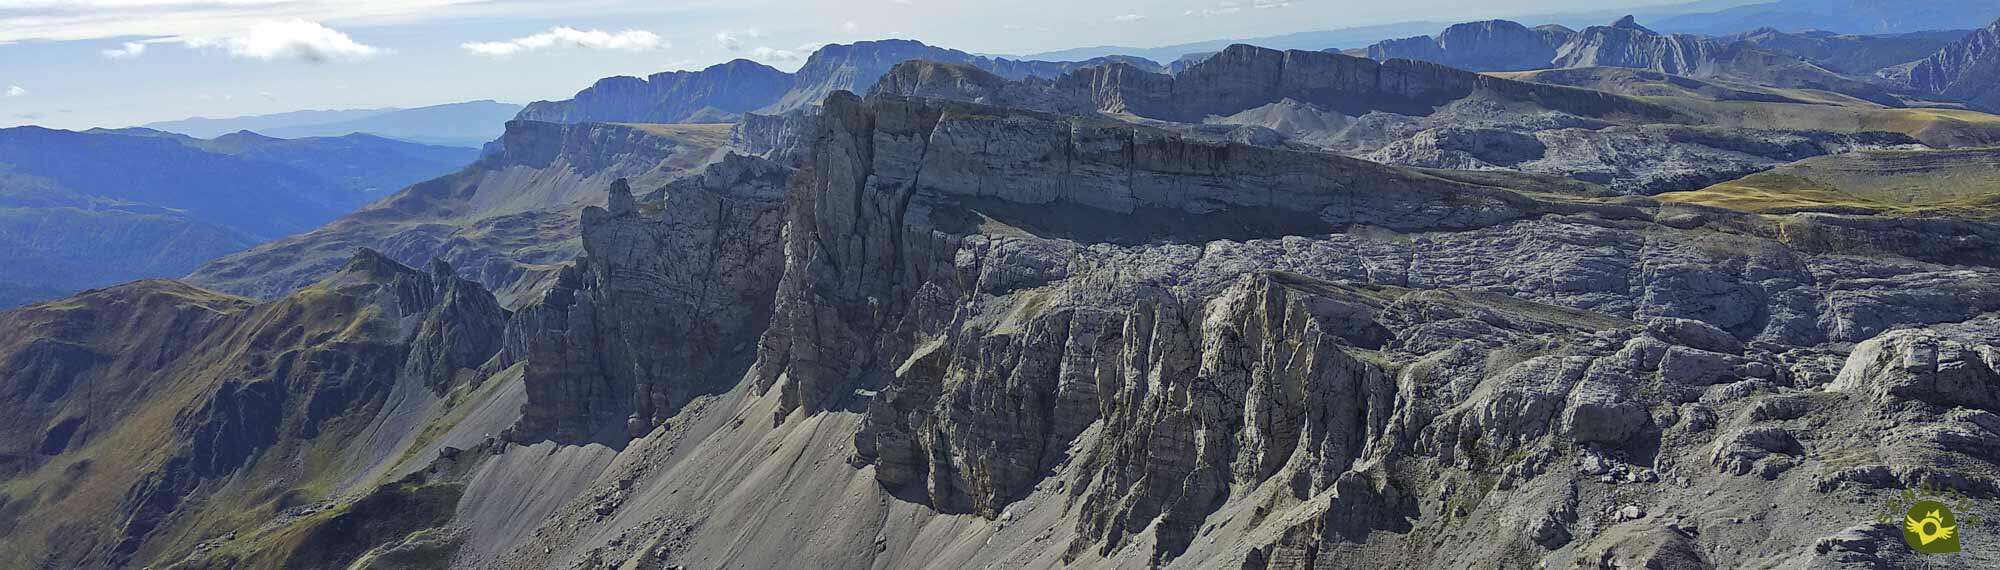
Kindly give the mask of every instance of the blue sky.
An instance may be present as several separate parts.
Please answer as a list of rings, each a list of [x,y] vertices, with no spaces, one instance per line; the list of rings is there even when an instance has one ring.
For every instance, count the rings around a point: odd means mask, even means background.
[[[1152,46],[1416,20],[1446,21],[1661,4],[1665,0],[1524,0],[1504,3],[1437,0],[1185,0],[1139,1],[1011,0],[1004,2],[961,0],[687,0],[678,2],[607,0],[0,0],[0,126],[36,124],[61,128],[115,127],[195,116],[222,117],[306,109],[404,107],[479,99],[515,102],[565,98],[600,77],[696,68],[740,57],[793,70],[812,49],[824,43],[898,37],[980,53],[1019,54],[1101,44]]]

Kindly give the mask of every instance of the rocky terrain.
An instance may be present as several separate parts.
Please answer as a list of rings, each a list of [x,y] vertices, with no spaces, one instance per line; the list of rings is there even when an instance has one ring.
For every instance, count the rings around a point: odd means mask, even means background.
[[[1989,110],[2000,109],[2000,67],[2000,19],[1992,24],[1942,48],[1928,57],[1879,72],[1886,79],[1903,84],[1918,90],[1965,101],[1972,106]]]
[[[1916,561],[1877,514],[1898,489],[1936,486],[1965,494],[1982,514],[1997,492],[2000,393],[1998,229],[1983,222],[1819,213],[1765,216],[1643,198],[1561,194],[1534,177],[1413,170],[1313,151],[1203,140],[1114,120],[894,96],[834,94],[824,102],[797,166],[737,155],[664,183],[614,182],[577,220],[583,254],[513,312],[452,264],[418,272],[365,249],[323,281],[265,304],[151,281],[3,314],[16,332],[0,351],[10,423],[4,526],[13,565],[327,568],[464,567],[1276,567],[1875,567]],[[1956,565],[1989,565],[1994,540],[1974,531]],[[53,508],[75,513],[69,527],[27,514]],[[117,534],[63,532],[98,520]],[[781,539],[795,548],[743,548]]]
[[[1477,71],[1517,71],[1545,68],[1554,59],[1559,48],[1570,41],[1577,32],[1560,26],[1548,25],[1531,28],[1506,19],[1456,24],[1445,29],[1436,36],[1421,36],[1380,42],[1367,48],[1360,55],[1380,61],[1399,58],[1435,62],[1461,69]]]
[[[515,120],[479,161],[454,174],[418,184],[311,231],[275,240],[203,265],[187,277],[189,282],[221,291],[261,298],[278,298],[333,274],[356,248],[370,247],[411,265],[443,258],[508,301],[554,277],[556,267],[580,252],[574,209],[600,203],[604,186],[621,177],[643,184],[662,183],[710,161],[729,140],[728,125],[560,124]]]
[[[885,76],[874,92],[934,99],[959,100],[1064,113],[1099,113],[1158,121],[1161,126],[1189,134],[1264,144],[1299,143],[1388,164],[1468,170],[1509,170],[1566,177],[1607,187],[1614,192],[1642,194],[1695,189],[1801,159],[1859,148],[1891,148],[1927,144],[1954,146],[1993,143],[1996,132],[1985,114],[1972,113],[1944,128],[1929,121],[1930,111],[1887,109],[1871,104],[1831,105],[1767,89],[1752,91],[1664,73],[1613,86],[1602,72],[1538,72],[1519,81],[1407,60],[1375,61],[1331,53],[1269,50],[1239,44],[1172,77],[1114,65],[1082,69],[1052,80],[1008,81],[969,67],[910,62]],[[1592,89],[1557,87],[1563,81]]]
[[[913,59],[973,66],[1006,78],[1053,77],[1077,68],[1118,62],[1153,71],[1162,70],[1157,63],[1134,57],[1106,56],[1079,62],[1026,61],[984,57],[907,40],[886,40],[827,45],[814,51],[799,70],[791,74],[754,62],[740,59],[696,71],[666,72],[645,79],[618,77],[604,79],[569,100],[532,103],[515,118],[521,120],[564,123],[614,122],[661,123],[734,123],[746,113],[780,114],[814,105],[833,91],[864,91],[895,64]]]
[[[1579,31],[1482,22],[1383,47],[1517,70],[1484,74],[1429,61],[1235,45],[1164,68],[1123,58],[1059,64],[986,58],[899,40],[827,47],[793,75],[750,63],[600,82],[571,101],[533,104],[470,167],[402,190],[318,228],[210,262],[182,281],[143,280],[0,313],[0,568],[12,568],[1433,568],[1982,568],[2000,565],[2000,534],[1967,524],[1962,554],[1922,558],[1903,542],[1893,506],[1907,492],[1945,496],[1964,519],[2000,516],[2000,231],[1994,220],[2000,119],[1976,110],[1875,102],[1834,89],[1705,67],[1768,57],[1865,61],[1844,38],[1761,33],[1731,41],[1657,34],[1629,20]],[[275,143],[248,134],[199,144],[240,153]],[[1535,70],[1542,49],[1582,66]]]

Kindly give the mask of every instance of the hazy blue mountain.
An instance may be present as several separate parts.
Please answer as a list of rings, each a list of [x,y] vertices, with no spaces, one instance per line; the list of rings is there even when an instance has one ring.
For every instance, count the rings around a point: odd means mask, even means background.
[[[180,276],[209,260],[270,239],[314,228],[396,189],[453,171],[477,159],[477,149],[423,145],[367,135],[286,140],[243,131],[207,140],[147,129],[72,131],[23,127],[0,130],[0,307],[140,278]]]
[[[246,130],[259,132],[290,127],[341,122],[376,116],[400,110],[393,108],[330,110],[304,110],[273,114],[219,118],[197,117],[179,120],[156,122],[144,124],[140,128],[176,133],[199,138],[211,138],[234,132]]]
[[[280,138],[326,137],[362,133],[418,143],[476,148],[504,133],[504,124],[522,109],[521,105],[482,100],[405,109],[395,108],[352,110],[306,111],[219,119],[199,118],[146,124],[143,128],[182,134],[207,139],[241,131],[251,131]]]
[[[1961,29],[2000,18],[2000,2],[1989,0],[1778,0],[1773,2],[1749,5],[1709,12],[1654,19],[1653,27],[1661,31],[1718,35],[1743,32],[1767,27],[1785,31],[1818,30],[1852,34],[1886,34],[1938,30]]]
[[[264,130],[249,129],[268,135],[281,138],[325,137],[361,133],[419,143],[476,148],[502,134],[505,123],[522,110],[523,105],[484,100],[389,111],[385,113],[336,122],[298,125]]]

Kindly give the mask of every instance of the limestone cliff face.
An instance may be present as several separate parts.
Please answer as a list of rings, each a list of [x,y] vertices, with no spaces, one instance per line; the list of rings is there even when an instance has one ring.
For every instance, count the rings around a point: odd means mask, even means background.
[[[1555,58],[1557,49],[1569,41],[1575,32],[1556,26],[1531,28],[1506,19],[1454,24],[1435,36],[1423,36],[1380,42],[1367,48],[1367,57],[1379,61],[1399,58],[1426,61],[1472,71],[1515,71],[1547,68]]]
[[[1587,117],[1622,113],[1663,119],[1675,115],[1671,110],[1594,91],[1507,80],[1421,61],[1395,60],[1383,62],[1326,52],[1281,51],[1240,44],[1232,46],[1172,76],[1116,64],[1079,69],[1047,82],[1028,81],[996,86],[991,79],[964,73],[939,74],[914,68],[906,73],[893,73],[874,92],[898,95],[925,95],[1068,113],[1095,111],[1129,114],[1157,120],[1198,123],[1211,116],[1225,116],[1288,99],[1351,115],[1380,111],[1405,115],[1430,115],[1441,105],[1479,93],[1502,99],[1527,101]]]
[[[1052,78],[1077,69],[1113,64],[1128,65],[1151,71],[1165,70],[1157,63],[1129,56],[1108,56],[1082,61],[1057,62],[986,57],[909,40],[882,40],[827,45],[813,51],[796,72],[788,73],[748,60],[738,59],[697,71],[680,71],[655,74],[646,78],[614,77],[603,79],[566,100],[533,102],[520,112],[515,120],[560,123],[618,122],[623,123],[731,123],[750,113],[777,115],[810,108],[835,91],[864,91],[897,64],[911,60],[971,66],[1009,79]]]
[[[644,79],[629,77],[607,78],[563,101],[541,101],[530,104],[516,116],[516,120],[559,123],[622,122],[652,123],[730,122],[742,114],[768,106],[784,94],[791,84],[790,74],[750,60],[737,59],[698,71],[680,71],[655,74]]]
[[[1695,235],[1652,230],[1639,212],[1602,209],[1571,217],[1562,206],[1324,155],[1199,142],[1095,120],[899,98],[835,96],[827,100],[811,159],[787,204],[783,274],[748,382],[776,395],[775,424],[858,408],[864,414],[850,460],[869,467],[886,493],[942,511],[1008,520],[1018,505],[1062,501],[1061,561],[1127,557],[1162,565],[1311,566],[1380,532],[1419,535],[1449,524],[1424,514],[1436,508],[1526,513],[1538,549],[1605,548],[1605,542],[1577,538],[1576,496],[1551,462],[1570,444],[1606,454],[1647,444],[1721,393],[1764,385],[1815,386],[1832,380],[1826,355],[1778,348],[1873,337],[1894,326],[1878,319],[1950,322],[2000,308],[2000,298],[1973,293],[1976,307],[1957,312],[1937,302],[1884,298],[1843,254],[1854,246],[1800,239],[1789,246],[1744,236],[1748,257],[1719,258]],[[1733,425],[1716,444],[1675,442],[1723,482],[1746,474],[1778,479],[1806,453],[1753,422]],[[1233,525],[1263,539],[1247,553],[1204,548],[1201,533]],[[1498,538],[1466,551],[1441,550],[1422,564],[1459,567],[1509,548]],[[1401,244],[1329,233],[1363,223],[1420,238]],[[1993,287],[2000,274],[1976,268],[1963,292]],[[1634,478],[1654,467],[1615,467]]]
[[[1195,237],[1246,239],[1294,232],[1313,233],[1363,223],[1404,231],[1482,226],[1562,207],[1342,157],[1186,140],[1170,134],[1082,117],[1060,117],[953,104],[936,105],[883,95],[870,105],[844,93],[828,99],[811,164],[813,186],[788,215],[786,276],[779,286],[777,316],[760,352],[757,378],[768,386],[785,374],[786,409],[827,410],[848,390],[881,384],[863,370],[892,368],[915,349],[904,340],[885,346],[877,335],[908,325],[910,301],[955,291],[925,291],[954,281],[939,274],[955,266],[962,234],[1001,218],[1029,232],[1126,243]],[[1436,209],[1422,203],[1455,200],[1460,208]],[[1096,213],[1113,216],[1112,223],[1092,222]]]
[[[780,238],[784,189],[789,169],[759,159],[733,157],[709,168],[704,176],[667,186],[660,201],[638,205],[627,184],[614,184],[606,208],[590,207],[583,212],[584,257],[560,272],[553,286],[514,316],[507,326],[506,363],[525,362],[524,380],[528,398],[516,438],[527,442],[550,438],[566,441],[602,440],[619,443],[653,429],[696,395],[726,387],[732,369],[740,372],[770,316],[773,290],[783,262]]]
[[[1592,26],[1581,31],[1559,49],[1552,64],[1558,68],[1601,66],[1649,69],[1675,75],[1699,76],[1710,71],[1726,46],[1709,38],[1684,34],[1662,35],[1633,23],[1629,17],[1609,26]]]
[[[2000,21],[1996,21],[1956,42],[1948,45],[1926,58],[1880,71],[1883,77],[1918,90],[1968,102],[1977,109],[2000,109],[2000,89],[1994,86],[2000,83]]]
[[[189,566],[338,567],[399,554],[471,568],[579,565],[801,567],[1521,568],[1539,565],[1881,567],[1913,561],[1874,520],[1878,495],[1931,485],[1965,492],[1986,509],[2000,493],[1997,341],[2000,337],[2000,228],[1976,221],[1819,215],[1762,216],[1566,190],[1542,177],[1402,168],[1317,152],[1203,140],[1127,122],[930,99],[836,94],[796,133],[798,163],[731,155],[693,176],[647,188],[619,181],[577,221],[583,255],[513,314],[448,267],[417,271],[365,251],[313,286],[266,305],[155,283],[0,315],[0,411],[34,421],[0,427],[8,485],[0,499],[0,563],[23,567],[185,563]],[[370,550],[267,544],[311,530]],[[910,85],[976,86],[983,78],[940,69]],[[1713,531],[1763,528],[1757,515],[1790,522],[1784,533]],[[1473,133],[1453,144],[1498,159]],[[1772,154],[1810,150],[1797,141],[1772,143]]]
[[[451,175],[415,185],[313,231],[280,239],[210,262],[188,277],[189,281],[213,289],[265,299],[277,299],[336,273],[355,248],[373,248],[406,265],[421,266],[439,258],[511,303],[552,276],[555,269],[581,252],[574,209],[602,203],[605,186],[622,177],[654,188],[702,166],[727,139],[728,125],[699,125],[663,130],[608,124],[567,124],[514,120],[479,162]]]

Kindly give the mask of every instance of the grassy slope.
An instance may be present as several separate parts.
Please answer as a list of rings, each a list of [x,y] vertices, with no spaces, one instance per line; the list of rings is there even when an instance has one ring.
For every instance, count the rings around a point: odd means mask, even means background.
[[[1981,149],[1866,151],[1812,158],[1696,191],[1664,194],[1657,197],[1663,201],[1706,205],[1757,213],[1784,213],[1806,211],[1876,214],[1898,216],[1940,216],[1987,220],[2000,219],[2000,152],[1998,148]]]
[[[1586,68],[1492,74],[1514,79],[1580,87],[1631,96],[1684,113],[1696,119],[1696,123],[1710,126],[1778,130],[1820,130],[1838,132],[1884,131],[1905,134],[1936,147],[1964,147],[2000,145],[2000,116],[1959,109],[1937,108],[1891,108],[1823,90],[1772,87],[1665,75],[1639,70],[1607,68]]]

